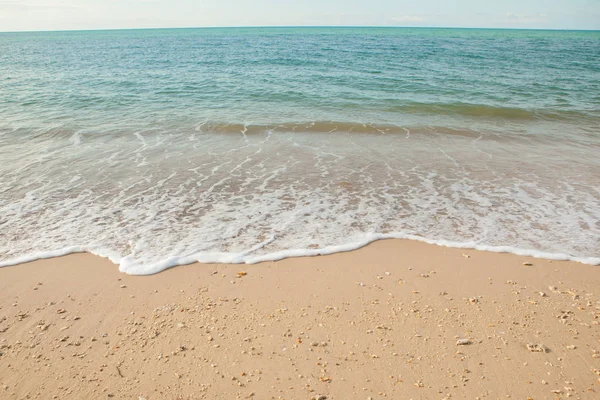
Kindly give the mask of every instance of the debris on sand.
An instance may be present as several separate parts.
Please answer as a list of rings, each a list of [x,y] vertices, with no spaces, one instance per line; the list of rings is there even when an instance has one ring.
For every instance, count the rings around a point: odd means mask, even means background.
[[[528,343],[526,346],[529,351],[532,352],[540,352],[547,353],[550,351],[549,350],[545,345],[541,344]]]

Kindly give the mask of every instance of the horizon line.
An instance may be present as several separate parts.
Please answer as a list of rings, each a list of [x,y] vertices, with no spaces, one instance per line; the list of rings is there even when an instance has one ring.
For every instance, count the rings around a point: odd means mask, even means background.
[[[404,29],[455,29],[492,30],[511,30],[518,31],[522,30],[535,31],[562,31],[585,32],[599,32],[600,29],[589,29],[581,28],[577,29],[567,28],[531,28],[523,27],[519,28],[511,27],[478,27],[456,26],[413,26],[391,25],[263,25],[233,25],[229,26],[193,26],[171,27],[156,27],[120,28],[73,29],[37,30],[22,30],[0,31],[0,34],[9,33],[41,33],[64,32],[85,32],[108,31],[165,30],[190,29],[252,29],[283,28],[349,28],[354,29],[359,28]]]

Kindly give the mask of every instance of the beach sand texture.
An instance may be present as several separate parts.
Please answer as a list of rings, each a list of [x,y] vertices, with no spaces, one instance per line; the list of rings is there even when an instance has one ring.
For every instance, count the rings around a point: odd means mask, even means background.
[[[140,277],[121,274],[111,262],[84,253],[0,269],[0,399],[330,399],[560,399],[597,399],[600,392],[600,277],[595,266],[441,247],[411,241],[384,240],[352,252],[312,258],[296,258],[253,265],[228,265],[198,264],[174,268],[157,275]]]

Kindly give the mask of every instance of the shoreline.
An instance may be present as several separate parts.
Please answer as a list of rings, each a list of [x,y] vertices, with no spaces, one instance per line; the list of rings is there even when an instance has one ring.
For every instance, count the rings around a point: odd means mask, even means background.
[[[98,398],[191,399],[204,398],[309,399],[322,397],[327,399],[456,398],[593,398],[600,392],[600,276],[594,266],[565,261],[539,260],[509,254],[440,247],[408,240],[379,240],[359,250],[318,257],[303,257],[249,265],[229,264],[194,264],[170,269],[152,276],[132,276],[120,273],[110,261],[84,253],[0,268],[0,393],[2,398]]]
[[[86,246],[73,246],[53,251],[49,251],[20,257],[6,261],[0,261],[0,268],[15,266],[28,263],[79,254],[87,254],[91,256],[107,259],[120,268],[120,272],[137,276],[152,275],[160,273],[168,269],[194,264],[223,264],[250,265],[296,258],[326,256],[341,253],[357,251],[376,242],[392,240],[397,241],[411,241],[446,248],[477,251],[528,257],[540,260],[563,261],[569,261],[594,266],[600,266],[600,257],[574,256],[564,253],[553,253],[536,250],[517,248],[510,246],[496,246],[466,242],[457,242],[440,239],[436,240],[416,235],[389,233],[374,233],[368,235],[364,241],[330,246],[323,248],[292,249],[269,253],[259,256],[249,255],[254,251],[272,242],[274,238],[269,238],[264,242],[246,251],[235,253],[203,252],[185,256],[171,256],[155,264],[149,266],[137,264],[121,264],[121,260],[128,257],[118,257],[114,252]]]

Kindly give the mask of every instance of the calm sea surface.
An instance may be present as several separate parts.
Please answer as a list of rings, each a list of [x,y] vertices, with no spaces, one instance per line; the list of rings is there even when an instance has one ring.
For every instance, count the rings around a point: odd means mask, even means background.
[[[0,33],[0,266],[82,250],[109,257],[127,273],[146,274],[189,262],[250,262],[348,250],[380,238],[402,237],[454,246],[503,251],[600,264],[600,32],[381,28],[241,28],[22,33]]]

